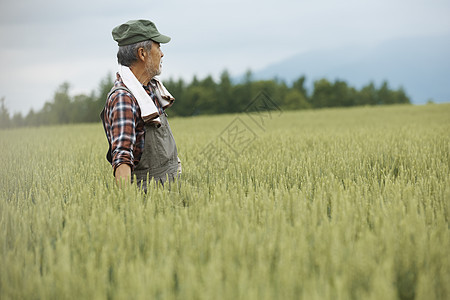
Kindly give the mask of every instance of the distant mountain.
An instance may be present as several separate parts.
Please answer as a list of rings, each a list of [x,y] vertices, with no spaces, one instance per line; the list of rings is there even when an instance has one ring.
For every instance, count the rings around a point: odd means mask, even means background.
[[[355,87],[360,88],[372,81],[378,86],[384,80],[388,81],[390,87],[396,89],[402,86],[413,103],[418,104],[426,103],[430,99],[436,102],[450,102],[450,34],[443,36],[406,38],[388,41],[373,47],[349,47],[333,50],[312,52],[299,54],[255,72],[253,74],[253,79],[271,79],[275,77],[290,82],[305,74],[310,90],[314,81],[323,77],[333,81],[337,79],[343,80]]]

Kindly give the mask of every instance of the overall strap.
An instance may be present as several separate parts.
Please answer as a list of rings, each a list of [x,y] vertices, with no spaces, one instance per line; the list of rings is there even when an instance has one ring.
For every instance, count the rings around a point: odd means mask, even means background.
[[[127,87],[123,86],[114,86],[110,91],[108,94],[106,99],[110,99],[109,98],[115,91],[120,90],[124,90],[129,93],[132,94],[130,90]]]

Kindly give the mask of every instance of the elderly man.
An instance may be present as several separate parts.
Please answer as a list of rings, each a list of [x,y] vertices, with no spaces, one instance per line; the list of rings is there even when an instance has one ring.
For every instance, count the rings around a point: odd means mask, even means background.
[[[181,164],[178,158],[177,149],[174,138],[167,119],[166,108],[171,106],[174,100],[172,96],[165,88],[156,76],[161,73],[161,60],[163,54],[159,45],[170,41],[170,37],[160,34],[153,22],[146,20],[132,20],[114,28],[112,34],[119,47],[117,55],[119,67],[114,86],[108,96],[101,117],[109,144],[107,158],[113,168],[116,180],[120,186],[124,182],[131,182],[136,178],[137,184],[147,191],[148,181],[154,180],[163,184],[167,179],[172,182],[181,172]]]

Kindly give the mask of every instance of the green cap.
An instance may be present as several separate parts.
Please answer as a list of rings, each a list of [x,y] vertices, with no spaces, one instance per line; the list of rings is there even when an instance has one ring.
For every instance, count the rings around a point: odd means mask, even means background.
[[[159,43],[168,43],[171,39],[170,37],[160,34],[157,29],[154,23],[148,20],[131,20],[127,22],[116,27],[112,31],[113,40],[117,41],[119,46],[129,45],[148,40],[152,40]]]

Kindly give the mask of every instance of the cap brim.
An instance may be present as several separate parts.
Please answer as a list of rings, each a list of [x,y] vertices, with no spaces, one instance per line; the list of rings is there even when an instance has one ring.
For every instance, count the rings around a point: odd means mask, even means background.
[[[169,37],[161,34],[155,37],[152,37],[151,40],[152,40],[159,43],[167,43],[172,39]]]

